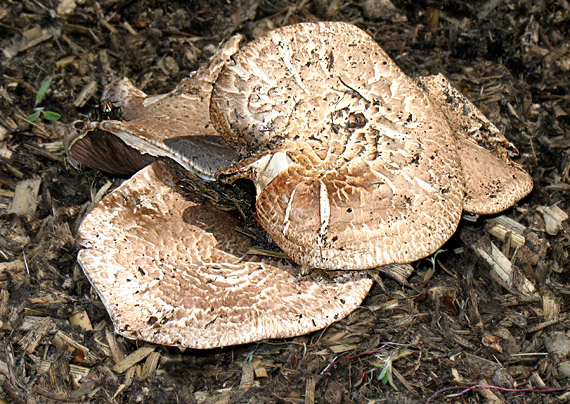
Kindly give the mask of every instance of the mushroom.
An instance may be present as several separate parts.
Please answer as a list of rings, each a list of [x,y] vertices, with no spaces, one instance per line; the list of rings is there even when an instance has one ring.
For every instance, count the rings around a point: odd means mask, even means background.
[[[255,186],[255,218],[273,241],[297,264],[329,270],[362,270],[392,263],[409,263],[432,254],[454,234],[463,211],[488,215],[506,209],[530,192],[533,184],[528,174],[507,156],[517,151],[485,117],[441,76],[432,76],[415,81],[405,75],[369,35],[349,23],[301,23],[277,29],[239,48],[240,37],[230,39],[210,62],[168,94],[149,97],[124,79],[112,84],[103,95],[122,109],[124,119],[73,123],[66,141],[70,160],[103,169],[112,158],[97,148],[100,131],[117,138],[111,146],[137,163],[124,169],[132,172],[153,158],[168,158],[177,174],[155,175],[168,171],[162,163],[143,170],[106,198],[89,214],[80,228],[82,250],[78,259],[123,334],[161,343],[206,348],[215,343],[194,343],[163,330],[168,323],[177,334],[182,326],[195,327],[198,316],[212,326],[225,323],[227,299],[207,317],[200,299],[191,296],[198,288],[217,296],[246,265],[262,268],[254,274],[255,282],[238,290],[246,296],[259,293],[259,279],[277,279],[284,294],[265,307],[290,331],[266,332],[278,328],[275,322],[268,328],[257,321],[259,310],[246,311],[240,302],[235,308],[251,332],[247,338],[235,339],[230,327],[216,337],[221,345],[308,332],[343,316],[359,304],[370,285],[358,274],[341,276],[331,283],[302,284],[291,266],[276,260],[242,260],[245,247],[212,262],[204,259],[227,251],[218,247],[239,239],[231,230],[236,218],[207,206],[184,200],[171,187],[185,172],[205,189],[247,178]],[[276,314],[288,299],[311,288],[315,298],[304,302],[309,320],[293,311],[288,319]],[[128,306],[137,321],[121,320],[119,308],[135,291],[146,296],[137,302],[149,307],[135,313],[136,306]],[[177,284],[187,277],[214,282],[214,289],[197,283]],[[344,296],[344,304],[331,306],[325,296]],[[174,294],[182,307],[174,314]],[[224,232],[212,229],[223,221]],[[144,283],[130,283],[140,275]],[[193,244],[196,238],[213,241]],[[148,244],[157,243],[151,255]],[[165,278],[179,287],[163,283]]]
[[[297,263],[321,268],[365,269],[387,264],[412,262],[435,252],[455,231],[463,210],[486,214],[505,209],[530,191],[533,181],[520,167],[488,152],[452,123],[456,110],[449,106],[450,97],[427,92],[405,75],[369,35],[352,25],[343,23],[296,24],[276,30],[242,48],[224,67],[215,84],[211,100],[210,114],[220,134],[239,149],[241,156],[250,156],[222,172],[226,175],[250,178],[257,186],[256,219],[283,251]]]
[[[251,245],[250,238],[231,230],[240,222],[232,213],[221,212],[212,206],[195,204],[172,190],[173,170],[164,163],[158,162],[143,169],[102,200],[84,219],[78,232],[80,250],[78,260],[108,310],[118,333],[126,337],[166,345],[200,349],[206,349],[246,343],[271,338],[285,338],[305,334],[325,327],[349,314],[358,307],[369,291],[373,281],[364,273],[353,271],[336,272],[328,277],[302,277],[291,264],[279,259],[263,257],[244,258]]]
[[[76,121],[69,127],[65,140],[68,159],[74,167],[80,164],[112,174],[130,175],[159,157],[171,158],[187,170],[206,180],[215,181],[214,175],[217,171],[237,161],[239,155],[214,129],[209,118],[209,102],[213,84],[222,68],[238,49],[242,36],[235,36],[226,42],[211,59],[209,63],[181,82],[174,90],[167,94],[148,96],[137,88],[126,78],[113,82],[103,93],[102,97],[121,109],[122,120]]]

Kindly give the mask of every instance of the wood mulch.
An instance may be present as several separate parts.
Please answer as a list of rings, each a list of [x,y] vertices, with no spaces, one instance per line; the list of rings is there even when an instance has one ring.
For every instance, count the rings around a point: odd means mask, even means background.
[[[0,403],[416,403],[437,402],[472,403],[560,403],[569,401],[570,367],[570,228],[566,213],[570,205],[570,3],[566,0],[457,0],[435,1],[387,0],[260,0],[168,1],[146,0],[3,0],[0,11]],[[534,176],[535,191],[502,216],[463,221],[458,232],[435,258],[418,262],[405,285],[379,273],[376,284],[361,308],[345,319],[320,332],[287,340],[275,340],[211,351],[184,351],[128,341],[115,335],[105,309],[75,261],[75,231],[98,191],[114,187],[120,181],[91,170],[77,171],[66,163],[60,123],[40,119],[31,124],[24,118],[33,112],[35,96],[43,81],[51,78],[51,86],[40,106],[63,115],[60,122],[71,122],[98,102],[102,88],[112,79],[127,76],[148,94],[166,92],[213,54],[219,42],[238,32],[250,39],[269,29],[298,21],[345,20],[367,30],[409,75],[443,73],[495,123],[520,150],[519,162]],[[481,384],[503,389],[476,387],[453,398],[445,396],[463,389],[447,390],[430,399],[440,389]],[[547,389],[558,391],[509,391],[505,389]]]

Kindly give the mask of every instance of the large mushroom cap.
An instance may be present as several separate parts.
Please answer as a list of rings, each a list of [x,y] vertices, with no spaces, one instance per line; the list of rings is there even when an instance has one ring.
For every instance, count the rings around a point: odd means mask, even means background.
[[[531,177],[526,173],[522,167],[509,159],[509,154],[518,155],[518,151],[506,138],[471,102],[448,82],[442,74],[422,78],[420,82],[422,87],[436,102],[438,106],[446,116],[450,126],[454,131],[456,136],[458,156],[461,163],[465,189],[465,198],[463,208],[466,212],[481,214],[492,214],[500,212],[510,207],[532,190],[533,184]]]
[[[298,276],[298,271],[289,264],[277,259],[245,256],[251,245],[250,239],[233,230],[239,221],[230,214],[185,200],[160,179],[170,180],[171,170],[162,163],[156,163],[142,170],[106,197],[86,216],[79,230],[80,250],[78,260],[109,312],[118,332],[126,337],[167,345],[204,349],[247,343],[269,338],[284,338],[300,335],[323,328],[347,315],[360,305],[373,282],[361,273],[337,273],[329,279],[316,279]]]
[[[461,165],[458,159],[454,135],[443,113],[418,85],[404,74],[370,36],[353,25],[342,23],[307,23],[279,28],[242,47],[225,66],[214,85],[210,111],[212,119],[225,138],[253,156],[224,173],[250,177],[256,182],[262,182],[256,204],[257,219],[270,236],[295,262],[320,268],[362,269],[393,263],[411,262],[433,253],[454,233],[463,208],[464,190]],[[267,167],[279,163],[278,169],[271,170],[273,178],[266,179]],[[287,156],[274,163],[274,159],[267,160],[267,154]]]

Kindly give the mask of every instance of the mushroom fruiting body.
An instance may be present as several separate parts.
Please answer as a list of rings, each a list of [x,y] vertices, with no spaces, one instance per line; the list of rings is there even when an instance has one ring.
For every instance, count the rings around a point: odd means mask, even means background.
[[[118,332],[126,337],[167,345],[203,349],[242,344],[269,338],[285,338],[300,335],[323,328],[344,317],[358,307],[373,283],[363,272],[337,272],[328,279],[320,277],[301,277],[292,265],[280,259],[248,257],[247,252],[251,245],[249,238],[233,230],[240,222],[234,215],[185,200],[168,185],[174,173],[163,163],[155,163],[139,172],[106,197],[87,215],[79,231],[80,250],[78,260],[108,310]]]
[[[277,245],[296,263],[329,270],[365,269],[393,263],[409,263],[434,253],[455,231],[462,212],[495,213],[507,208],[531,191],[532,181],[525,171],[507,158],[513,145],[440,75],[414,81],[406,76],[367,33],[347,23],[306,23],[276,29],[239,48],[239,38],[233,38],[224,45],[210,62],[168,94],[149,97],[124,79],[111,85],[103,96],[121,107],[124,120],[74,123],[67,140],[70,160],[105,169],[94,133],[99,130],[118,137],[130,163],[134,159],[132,150],[151,156],[170,159],[208,183],[218,180],[229,184],[242,177],[253,181],[256,191],[255,218]],[[211,267],[211,263],[179,267],[191,249],[184,247],[187,239],[150,221],[134,222],[125,227],[124,221],[143,211],[150,217],[180,217],[187,203],[166,185],[151,203],[154,209],[125,208],[128,193],[142,195],[143,189],[132,185],[137,181],[147,185],[158,181],[147,168],[116,191],[124,197],[108,196],[86,219],[79,231],[83,246],[78,259],[111,312],[116,324],[120,322],[110,299],[120,287],[104,271],[127,272],[126,286],[138,267],[143,272],[161,256],[173,279]],[[132,335],[160,343],[160,318],[173,325],[171,312],[153,317],[152,324],[137,323]],[[370,286],[355,275],[343,290],[352,310],[364,298],[362,291]],[[153,255],[117,240],[127,239],[139,244],[143,234],[152,234],[151,240],[160,246]],[[248,340],[302,333],[314,328],[293,327],[294,333],[259,333]],[[143,289],[158,288],[165,274],[159,270],[155,284],[148,279]],[[326,319],[343,317],[350,311],[336,306]],[[215,262],[222,269],[234,268],[235,262],[224,258]],[[213,255],[213,245],[203,243],[199,254]],[[233,237],[226,225],[227,236],[216,232],[217,244]],[[129,259],[119,262],[113,258],[122,248]],[[336,294],[338,290],[328,283],[322,294]],[[212,211],[212,207],[193,205],[192,211]],[[258,320],[243,311],[243,319],[249,324]],[[206,347],[201,345],[178,340],[175,345]],[[222,286],[233,275],[224,271]],[[102,246],[94,236],[109,238]],[[189,234],[204,236],[193,227]],[[275,268],[285,265],[273,262],[268,266]],[[224,340],[221,344],[248,342]],[[281,278],[285,282],[295,282],[294,278]],[[133,171],[145,162],[135,162]],[[126,332],[124,322],[117,327]],[[179,290],[183,297],[190,291]]]

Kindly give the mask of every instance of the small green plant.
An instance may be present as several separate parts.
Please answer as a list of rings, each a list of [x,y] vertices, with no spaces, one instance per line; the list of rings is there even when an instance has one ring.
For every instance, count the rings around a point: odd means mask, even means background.
[[[34,107],[34,112],[26,118],[28,121],[33,122],[41,116],[45,119],[49,121],[55,121],[60,119],[61,115],[55,112],[51,111],[46,111],[44,107],[37,106],[41,103],[45,95],[51,84],[51,80],[48,79],[43,82],[41,86],[36,95]]]
[[[392,356],[390,356],[385,362],[381,372],[378,378],[382,383],[386,385],[386,384],[390,385],[393,389],[397,391],[398,390],[393,381],[392,376]]]

